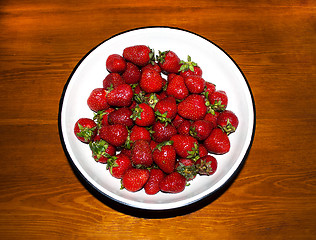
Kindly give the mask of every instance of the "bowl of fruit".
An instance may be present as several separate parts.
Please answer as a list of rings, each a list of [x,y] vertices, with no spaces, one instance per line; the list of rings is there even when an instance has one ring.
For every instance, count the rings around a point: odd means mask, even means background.
[[[185,30],[166,27],[150,27],[130,30],[116,35],[104,41],[90,51],[82,58],[74,69],[65,85],[60,102],[59,117],[59,129],[62,145],[71,163],[86,182],[104,196],[120,204],[135,208],[149,210],[163,210],[180,208],[197,202],[215,193],[229,182],[239,171],[248,154],[254,137],[255,123],[255,109],[253,97],[248,82],[238,66],[226,52],[206,38]]]

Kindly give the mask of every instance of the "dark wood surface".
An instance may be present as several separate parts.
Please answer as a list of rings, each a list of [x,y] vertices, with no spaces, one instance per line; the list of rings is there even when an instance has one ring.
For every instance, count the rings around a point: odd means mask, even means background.
[[[316,18],[316,3],[308,0],[278,1],[201,1],[161,1],[156,3],[147,1],[74,1],[50,0],[44,1],[0,1],[0,136],[0,233],[1,239],[213,239],[315,239],[316,231],[316,152],[315,148],[316,116],[315,74]],[[126,30],[146,26],[166,26],[183,28],[208,38],[229,53],[241,68],[247,78],[255,99],[257,115],[255,140],[249,155],[241,172],[229,188],[208,204],[194,211],[164,218],[149,218],[129,212],[120,211],[110,203],[106,204],[88,190],[75,175],[64,153],[59,139],[58,124],[59,101],[65,84],[72,70],[80,59],[93,47],[113,35]]]

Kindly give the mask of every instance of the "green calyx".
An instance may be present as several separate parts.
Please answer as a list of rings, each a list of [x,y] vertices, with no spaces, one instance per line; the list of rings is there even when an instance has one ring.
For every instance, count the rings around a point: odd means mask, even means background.
[[[221,112],[225,110],[226,109],[226,105],[222,104],[221,100],[215,100],[214,104],[210,104],[212,105],[210,107],[215,111]]]
[[[213,172],[213,170],[211,166],[211,161],[209,162],[204,161],[206,160],[201,160],[201,163],[199,164],[197,164],[196,169],[197,167],[197,172],[201,175],[211,175]]]
[[[151,93],[149,96],[145,97],[144,98],[145,102],[151,107],[154,109],[159,100],[156,94],[155,93]]]
[[[195,162],[200,158],[199,153],[199,145],[196,143],[194,143],[194,146],[193,146],[191,151],[188,151],[188,154],[190,154],[186,157],[191,159]]]
[[[105,115],[109,114],[103,110],[101,110],[94,114],[93,120],[96,122],[98,130],[99,129],[100,129],[102,124],[102,120],[104,116]]]
[[[194,164],[192,165],[187,166],[180,162],[178,167],[177,167],[176,171],[186,178],[188,180],[192,180],[197,174],[197,170]]]
[[[116,162],[117,157],[115,156],[110,156],[108,160],[107,161],[107,165],[106,169],[110,171],[111,175],[112,173],[112,171],[113,167],[117,167],[119,166]]]
[[[188,54],[187,61],[185,61],[181,60],[180,63],[181,64],[182,64],[179,70],[179,72],[183,72],[189,70],[193,72],[194,72],[194,67],[197,66],[198,66],[197,63],[191,61],[191,58]]]
[[[140,119],[141,119],[141,114],[143,111],[143,110],[138,104],[134,107],[136,108],[133,108],[133,114],[129,117],[131,118],[135,121],[137,118]]]
[[[79,131],[76,135],[79,137],[83,137],[85,141],[91,141],[92,139],[92,137],[96,128],[96,127],[91,128],[87,127],[83,127],[82,125],[78,123],[78,125],[80,132]]]
[[[166,110],[166,112],[162,114],[157,110],[155,113],[156,119],[160,121],[161,123],[165,123],[167,125],[169,123],[171,123],[171,119],[169,118],[167,118],[167,116],[168,112]]]
[[[163,52],[159,51],[158,50],[158,55],[156,56],[156,60],[160,63],[164,63],[165,62],[165,58],[167,54],[170,50],[166,51]]]
[[[157,149],[160,151],[162,150],[160,149],[164,146],[172,146],[174,142],[172,141],[167,141],[160,143],[156,146],[154,150]]]
[[[224,126],[219,125],[218,127],[222,129],[223,132],[227,133],[227,135],[228,135],[236,131],[236,129],[230,122],[228,118],[227,120],[227,124]]]
[[[155,54],[154,49],[148,48],[150,49],[149,56],[149,60],[150,58],[149,63],[153,65],[155,64]]]
[[[109,158],[112,156],[105,152],[109,146],[107,142],[101,139],[101,140],[89,143],[89,146],[92,152],[92,156],[96,158],[95,159],[97,162],[102,156],[108,158]]]
[[[141,91],[140,93],[136,94],[134,94],[134,97],[133,97],[135,101],[139,104],[144,102],[145,98],[145,92]]]

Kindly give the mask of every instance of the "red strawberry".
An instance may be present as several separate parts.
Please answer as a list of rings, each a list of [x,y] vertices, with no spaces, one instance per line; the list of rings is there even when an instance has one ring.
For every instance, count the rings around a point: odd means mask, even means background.
[[[141,77],[139,84],[140,84],[141,89],[147,93],[149,93],[158,92],[162,90],[164,83],[164,81],[160,74],[156,71],[151,69],[146,69],[148,70],[143,71]]]
[[[197,94],[191,94],[181,102],[179,103],[178,108],[178,114],[184,118],[196,121],[197,120],[202,119],[205,117],[207,109],[205,102],[202,96]]]
[[[133,145],[131,151],[131,159],[132,163],[136,166],[140,166],[149,167],[152,165],[153,161],[152,152],[148,141],[141,139],[139,140],[137,140]]]
[[[108,123],[111,125],[117,124],[121,124],[129,128],[131,128],[134,124],[133,120],[131,118],[131,114],[132,116],[133,112],[131,109],[124,107],[120,108],[117,109],[108,114]]]
[[[212,123],[210,121],[204,120],[198,120],[193,123],[192,124],[190,128],[190,135],[201,141],[205,140],[210,134],[214,127]]]
[[[122,73],[122,77],[124,80],[126,84],[135,84],[139,82],[141,77],[141,72],[139,68],[135,65],[133,63],[127,62],[127,66],[125,71]]]
[[[178,73],[180,68],[180,60],[176,53],[172,52],[174,51],[167,50],[169,51],[160,52],[159,50],[159,55],[157,56],[157,60],[159,65],[163,72],[168,73],[166,74],[173,73]]]
[[[216,87],[213,83],[205,82],[205,90],[204,92],[208,94],[208,96],[212,94],[216,89]]]
[[[106,61],[106,69],[110,72],[121,73],[125,71],[126,67],[126,62],[124,58],[120,55],[116,54],[109,55]]]
[[[131,157],[131,150],[132,149],[122,148],[120,153],[125,155],[129,157],[130,159]]]
[[[89,146],[92,152],[92,156],[95,160],[96,161],[102,163],[107,163],[107,161],[111,156],[115,156],[116,154],[116,148],[113,146],[109,144],[98,136],[98,139],[95,138],[94,141],[89,143]]]
[[[199,154],[200,158],[201,158],[207,155],[208,154],[208,150],[206,148],[203,144],[199,144]]]
[[[136,105],[136,106],[133,110],[132,118],[138,126],[142,126],[144,127],[151,126],[155,121],[155,115],[153,110],[149,105],[145,103],[140,103],[142,104]]]
[[[95,112],[108,109],[110,107],[107,101],[106,96],[108,92],[108,91],[103,88],[97,88],[93,90],[92,91],[87,99],[87,103],[90,109]]]
[[[134,142],[140,139],[143,139],[149,141],[147,142],[151,141],[151,137],[150,133],[145,127],[141,127],[137,125],[135,125],[131,130],[130,137],[130,141]]]
[[[217,120],[217,125],[221,127],[228,135],[231,133],[235,132],[238,126],[239,122],[239,121],[237,117],[233,112],[229,110],[225,110],[218,115]]]
[[[132,168],[132,163],[130,159],[127,155],[121,153],[116,156],[109,159],[107,165],[107,169],[109,169],[111,175],[116,178],[121,179],[126,171],[131,168]]]
[[[195,162],[191,159],[185,158],[180,158],[176,164],[176,171],[186,178],[187,181],[191,181],[192,180],[196,177],[197,173],[197,168],[196,170]]]
[[[165,142],[158,144],[153,152],[153,159],[154,161],[158,166],[161,170],[168,174],[174,171],[175,167],[176,159],[176,152],[173,146],[171,145],[174,144],[170,141],[166,141],[168,142]]]
[[[123,52],[123,56],[127,61],[131,62],[136,65],[140,67],[142,67],[146,65],[151,62],[154,57],[154,54],[152,50],[148,47],[144,45],[134,45],[136,46],[131,46],[124,49]]]
[[[192,123],[188,120],[184,120],[177,129],[178,133],[179,134],[186,135],[190,135],[190,128]]]
[[[144,186],[148,180],[150,175],[149,170],[145,169],[131,168],[129,168],[125,173],[122,178],[121,185],[122,183],[121,189],[125,189],[131,192],[135,192],[141,190]]]
[[[184,78],[185,83],[190,93],[194,93],[198,94],[203,92],[205,87],[205,80],[200,76],[195,75],[191,75],[189,76]]]
[[[99,111],[94,115],[93,120],[96,121],[98,129],[102,127],[101,126],[105,125],[109,125],[108,120],[108,114],[116,109],[110,108],[109,108],[106,110]]]
[[[210,175],[214,174],[217,169],[217,162],[216,158],[210,155],[206,155],[205,157],[202,157],[196,161],[196,166],[198,173],[198,174],[203,175]]]
[[[107,101],[110,106],[117,107],[126,107],[132,104],[133,97],[134,94],[132,88],[129,84],[121,84],[109,92],[106,97]]]
[[[184,77],[184,78],[189,76],[192,75],[202,76],[202,70],[197,64],[197,63],[191,61],[191,57],[189,55],[187,58],[187,62],[181,60],[180,62],[181,66],[179,70],[181,76]]]
[[[117,86],[125,83],[124,79],[122,78],[120,74],[116,73],[109,73],[105,78],[103,81],[103,87],[104,89],[108,89],[112,87],[112,88],[116,88]]]
[[[176,129],[173,125],[169,124],[162,123],[158,121],[159,122],[155,122],[152,127],[152,136],[153,140],[159,143],[170,140],[170,139],[173,135],[177,134],[177,130]]]
[[[189,92],[185,84],[183,76],[175,75],[173,77],[169,79],[167,87],[166,92],[169,96],[174,96],[176,99],[181,100],[185,98],[189,95]]]
[[[212,126],[217,126],[217,118],[219,114],[219,112],[212,111],[212,113],[206,113],[205,118],[204,116],[204,120],[206,120],[212,123],[214,125]]]
[[[184,119],[179,115],[177,113],[176,117],[172,120],[172,125],[177,128],[178,128],[185,119]]]
[[[228,102],[228,98],[225,91],[219,90],[214,92],[208,96],[210,104],[211,104],[211,108],[215,111],[224,111],[226,109]]]
[[[191,136],[177,134],[177,135],[172,136],[169,141],[173,141],[173,145],[175,149],[178,156],[182,158],[190,158],[194,159],[199,156],[199,145],[197,140]]]
[[[176,100],[173,96],[169,96],[169,97],[163,99],[157,102],[154,109],[157,120],[161,121],[163,123],[171,123],[172,120],[176,117],[177,113],[177,105]]]
[[[230,151],[230,141],[226,133],[224,132],[219,128],[215,128],[211,133],[208,138],[204,141],[204,145],[207,149],[210,152],[216,154],[224,154]]]
[[[95,122],[91,119],[87,118],[80,118],[75,124],[74,129],[74,133],[77,138],[81,141],[85,143],[88,143],[92,141],[96,135],[97,133],[97,126]]]
[[[181,173],[176,172],[172,172],[172,173],[168,175],[163,179],[161,181],[159,185],[161,190],[161,191],[169,193],[177,193],[182,192],[185,188],[187,182],[185,177],[180,174]]]
[[[151,62],[153,63],[150,63],[145,66],[141,69],[141,71],[145,71],[147,69],[152,69],[156,71],[160,74],[161,73],[161,69],[159,65],[155,62]]]
[[[162,180],[165,176],[165,174],[160,169],[156,169],[154,168],[150,170],[150,175],[148,180],[144,187],[145,193],[151,195],[153,195],[159,192],[160,190],[160,189],[159,185]]]
[[[120,147],[120,146],[124,145],[125,142],[128,136],[128,132],[127,127],[121,124],[115,124],[113,125],[104,125],[100,128],[99,133],[100,137],[110,144],[116,147]]]

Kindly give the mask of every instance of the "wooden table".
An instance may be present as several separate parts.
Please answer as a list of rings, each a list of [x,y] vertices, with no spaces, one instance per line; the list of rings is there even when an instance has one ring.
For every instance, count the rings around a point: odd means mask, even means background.
[[[315,74],[316,36],[316,4],[309,0],[277,1],[163,1],[159,4],[145,1],[69,1],[55,0],[13,1],[9,0],[0,2],[0,93],[0,152],[1,156],[0,181],[0,235],[2,239],[212,239],[315,239],[316,233],[316,152],[315,148],[316,116]],[[209,39],[225,50],[239,65],[247,78],[253,93],[256,105],[256,133],[252,148],[242,170],[230,187],[211,202],[196,210],[174,216],[152,217],[120,211],[113,205],[104,203],[97,197],[87,190],[74,173],[63,151],[59,137],[58,124],[59,102],[64,85],[77,62],[92,48],[111,36],[126,30],[146,26],[164,26],[177,27],[192,31]]]

